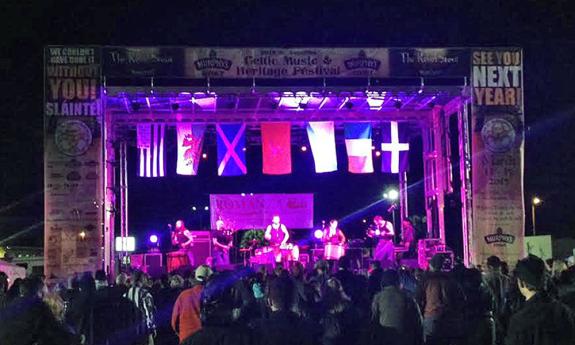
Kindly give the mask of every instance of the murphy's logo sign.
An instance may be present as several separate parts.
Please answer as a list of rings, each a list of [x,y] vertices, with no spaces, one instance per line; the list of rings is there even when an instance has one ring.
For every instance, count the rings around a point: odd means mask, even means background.
[[[223,70],[227,71],[231,68],[233,61],[226,59],[217,57],[217,53],[212,49],[209,53],[209,57],[199,59],[193,62],[197,70],[202,71],[208,69]]]
[[[501,228],[497,228],[495,232],[495,234],[491,234],[484,237],[486,243],[488,244],[492,244],[496,246],[504,246],[508,244],[513,244],[515,240],[515,236],[510,234],[505,234]]]
[[[358,57],[353,58],[345,60],[344,64],[347,70],[356,70],[361,69],[365,70],[366,69],[376,71],[380,69],[381,61],[377,59],[367,57],[365,51],[361,50],[358,55]]]

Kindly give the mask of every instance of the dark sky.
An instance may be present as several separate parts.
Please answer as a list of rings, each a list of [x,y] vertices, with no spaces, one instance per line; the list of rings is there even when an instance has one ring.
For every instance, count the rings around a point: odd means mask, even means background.
[[[89,1],[38,1],[4,0],[0,6],[1,39],[0,50],[0,81],[2,88],[2,107],[0,121],[0,239],[42,221],[42,127],[43,119],[42,46],[51,44],[152,45],[225,46],[437,46],[521,46],[525,53],[525,114],[527,127],[525,171],[526,198],[538,193],[545,202],[538,210],[538,231],[559,236],[572,236],[575,228],[575,198],[572,180],[575,170],[573,149],[575,128],[574,122],[575,98],[572,85],[575,78],[575,13],[568,0],[542,1],[420,1],[416,2],[358,1],[193,1],[187,8],[171,6],[166,8],[166,2],[122,1],[89,2],[100,5],[87,5]],[[30,231],[24,242],[41,244],[42,226]],[[530,210],[527,209],[526,226],[530,228]]]

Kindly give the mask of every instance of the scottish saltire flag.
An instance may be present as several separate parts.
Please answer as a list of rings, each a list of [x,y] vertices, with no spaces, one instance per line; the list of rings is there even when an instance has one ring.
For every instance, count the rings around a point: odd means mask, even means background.
[[[263,155],[263,173],[273,175],[290,174],[292,170],[291,163],[291,126],[290,122],[270,122],[261,124],[262,147]]]
[[[374,172],[372,154],[372,127],[370,123],[346,123],[344,129],[346,149],[348,156],[348,170],[352,173],[370,173]]]
[[[382,142],[381,144],[382,172],[389,173],[400,173],[408,170],[409,166],[409,159],[408,155],[409,149],[409,140],[407,124],[394,121],[390,122],[387,122],[382,125]]]
[[[137,145],[139,152],[139,177],[162,177],[165,175],[164,154],[164,146],[165,124],[154,124],[146,123],[137,125]]]
[[[334,123],[330,121],[325,121],[321,122],[309,122],[307,126],[307,133],[314,159],[316,173],[321,173],[337,171],[337,161],[335,137]]]
[[[204,125],[185,123],[177,123],[177,152],[178,156],[177,161],[177,174],[182,175],[197,175],[200,161],[204,135],[206,126]]]
[[[246,140],[245,134],[246,128],[246,124],[216,124],[217,140],[218,172],[218,176],[235,176],[247,174],[246,160],[244,148],[245,148]]]

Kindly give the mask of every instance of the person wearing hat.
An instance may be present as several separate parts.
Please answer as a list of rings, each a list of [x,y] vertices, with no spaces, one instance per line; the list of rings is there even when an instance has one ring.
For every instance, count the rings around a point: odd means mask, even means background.
[[[211,268],[206,265],[202,265],[196,268],[194,276],[197,283],[192,287],[181,292],[174,305],[171,322],[172,328],[178,335],[180,342],[189,337],[200,330],[202,326],[200,316],[200,297],[206,283],[212,274]]]
[[[518,261],[515,271],[519,291],[526,301],[523,307],[511,317],[505,341],[505,345],[545,345],[549,344],[560,345],[573,344],[575,340],[575,322],[573,318],[573,312],[564,305],[550,296],[546,291],[546,282],[547,276],[545,264],[541,259],[530,254],[527,258]]]

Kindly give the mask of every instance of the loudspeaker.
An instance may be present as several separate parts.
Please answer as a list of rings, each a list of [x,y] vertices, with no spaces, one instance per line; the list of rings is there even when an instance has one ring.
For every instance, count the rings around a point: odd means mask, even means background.
[[[194,259],[193,266],[197,267],[198,266],[206,263],[206,259],[211,256],[211,235],[210,231],[191,231],[194,238],[193,247],[191,248]]]

